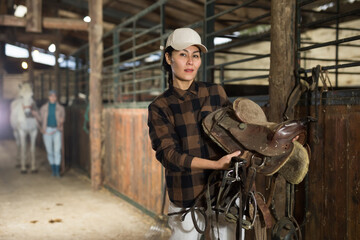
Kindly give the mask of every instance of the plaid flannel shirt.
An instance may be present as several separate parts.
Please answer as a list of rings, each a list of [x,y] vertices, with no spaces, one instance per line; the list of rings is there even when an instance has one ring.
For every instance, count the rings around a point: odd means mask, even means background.
[[[194,157],[198,157],[213,160],[217,160],[226,153],[212,141],[204,132],[201,124],[204,117],[210,113],[230,103],[222,86],[215,84],[194,81],[191,85],[188,90],[182,90],[177,88],[171,87],[153,101],[148,108],[148,119],[149,133],[152,143],[152,147],[156,152],[156,157],[165,168],[166,181],[169,199],[179,207],[189,207],[193,205],[197,196],[202,192],[212,171],[211,170],[191,169],[191,163]]]

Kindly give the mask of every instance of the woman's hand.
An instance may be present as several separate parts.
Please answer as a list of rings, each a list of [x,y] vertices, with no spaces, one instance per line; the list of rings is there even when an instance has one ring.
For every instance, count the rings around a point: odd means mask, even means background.
[[[236,151],[236,152],[226,155],[221,158],[216,162],[217,164],[217,165],[216,169],[221,170],[225,170],[229,168],[231,161],[232,158],[235,157],[239,156],[241,152],[242,151]]]
[[[299,135],[298,135],[292,139],[292,142],[297,141],[299,139]]]

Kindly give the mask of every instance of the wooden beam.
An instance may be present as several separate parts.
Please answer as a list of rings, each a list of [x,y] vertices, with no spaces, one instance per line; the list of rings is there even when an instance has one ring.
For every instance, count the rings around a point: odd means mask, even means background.
[[[49,29],[56,29],[73,30],[84,31],[88,31],[88,26],[89,24],[85,22],[81,19],[75,19],[59,18],[45,17],[43,21],[43,27]]]
[[[89,11],[91,19],[89,31],[89,45],[90,67],[90,118],[90,141],[91,171],[92,189],[96,190],[100,189],[102,184],[101,167],[102,163],[101,158],[101,125],[102,107],[101,86],[102,74],[103,44],[102,40],[103,32],[103,19],[102,0],[89,0]]]
[[[77,30],[78,31],[88,31],[88,23],[87,23],[80,19],[55,18],[49,17],[44,17],[42,21],[42,25],[44,28],[51,29]],[[24,27],[26,27],[26,20],[25,18],[21,18],[10,15],[0,15],[0,26]]]
[[[274,122],[282,122],[287,99],[295,83],[295,78],[294,74],[295,66],[295,53],[296,43],[295,32],[296,0],[278,0],[276,1],[271,1],[271,45],[270,64],[269,87],[269,102],[270,106],[269,113],[269,121]],[[286,182],[284,178],[279,176],[277,180],[275,200],[275,207],[279,218],[285,216],[286,194]]]
[[[54,34],[44,33],[21,33],[18,32],[14,33],[12,38],[19,42],[26,42],[30,40],[32,41],[40,39],[45,39],[50,41],[54,41],[56,40],[56,36]],[[9,34],[6,33],[6,30],[5,33],[0,33],[0,41],[4,41],[10,43],[12,42],[10,38],[9,40]]]
[[[27,0],[26,2],[27,8],[26,21],[26,31],[29,32],[42,32],[42,0]]]
[[[25,27],[26,25],[26,20],[25,18],[21,18],[10,15],[0,15],[0,26],[6,26],[21,27]]]

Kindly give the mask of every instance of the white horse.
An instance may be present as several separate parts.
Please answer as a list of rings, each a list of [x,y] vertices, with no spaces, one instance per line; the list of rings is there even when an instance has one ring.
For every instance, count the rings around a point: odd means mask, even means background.
[[[33,97],[33,91],[31,85],[28,83],[24,83],[19,85],[19,90],[18,97],[12,101],[11,106],[10,122],[11,124],[18,149],[17,164],[21,166],[21,173],[27,173],[26,166],[26,139],[27,135],[30,135],[30,142],[31,164],[31,173],[37,173],[35,154],[35,145],[37,134],[38,134],[37,121],[32,115],[32,110],[35,110],[36,104],[32,97]]]

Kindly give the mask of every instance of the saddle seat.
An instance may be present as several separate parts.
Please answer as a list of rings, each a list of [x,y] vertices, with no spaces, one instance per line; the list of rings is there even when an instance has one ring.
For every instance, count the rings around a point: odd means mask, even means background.
[[[205,133],[215,142],[228,153],[241,150],[240,158],[246,159],[248,163],[256,167],[256,171],[260,173],[268,176],[277,172],[287,163],[286,172],[282,171],[283,175],[288,175],[288,181],[296,184],[302,181],[307,172],[309,163],[308,152],[303,146],[306,139],[306,126],[307,120],[291,120],[280,123],[268,122],[265,114],[259,105],[247,98],[239,98],[234,101],[232,106],[219,109],[206,116],[202,123]],[[292,140],[299,135],[297,142]]]

